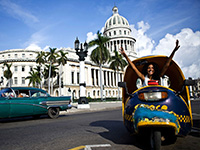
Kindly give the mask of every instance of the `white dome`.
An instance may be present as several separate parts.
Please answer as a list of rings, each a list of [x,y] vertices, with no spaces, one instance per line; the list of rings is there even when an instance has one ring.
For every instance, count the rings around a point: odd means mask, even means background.
[[[105,24],[105,29],[104,27],[105,30],[109,29],[113,27],[119,26],[123,27],[121,26],[128,27],[129,29],[129,24],[127,20],[122,16],[121,17],[118,13],[118,9],[115,5],[115,7],[113,7],[112,12],[113,10],[113,15],[107,20]]]

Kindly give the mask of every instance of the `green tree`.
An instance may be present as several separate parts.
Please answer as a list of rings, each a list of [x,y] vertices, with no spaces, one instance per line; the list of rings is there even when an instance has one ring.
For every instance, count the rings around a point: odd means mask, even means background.
[[[109,59],[110,64],[110,68],[114,70],[115,70],[115,73],[117,70],[117,84],[119,80],[119,72],[120,70],[123,71],[125,66],[127,65],[127,63],[123,58],[121,54],[119,54],[116,50],[114,51],[115,55],[111,57],[110,61]],[[118,86],[118,100],[120,97],[120,90]]]
[[[4,65],[5,66],[7,67],[7,70],[4,71],[4,76],[8,81],[8,86],[12,87],[11,86],[11,81],[13,73],[12,74],[11,68],[12,64],[13,63],[9,64],[5,62]]]
[[[41,51],[36,54],[38,54],[36,58],[36,63],[38,63],[40,67],[39,69],[41,69],[39,71],[41,80],[40,84],[40,88],[42,88],[42,65],[45,64],[45,60],[46,62],[45,57],[46,53],[43,51]],[[38,71],[38,70],[37,69],[37,71]]]
[[[57,74],[57,71],[55,70],[58,70],[58,66],[54,65],[51,65],[51,72],[49,72],[50,64],[46,64],[44,70],[44,79],[46,79],[55,78]],[[53,82],[52,83],[53,85]]]
[[[39,83],[40,85],[41,79],[39,76],[39,73],[37,72],[32,71],[28,73],[31,74],[24,79],[29,80],[29,82],[28,86],[30,86],[30,83],[31,85],[32,83],[33,87],[38,87]]]
[[[89,47],[93,46],[97,46],[96,47],[92,52],[90,56],[91,61],[92,61],[100,67],[100,86],[101,96],[101,100],[103,100],[103,93],[102,76],[102,65],[106,63],[107,63],[110,58],[110,54],[108,49],[105,46],[106,42],[110,41],[109,40],[109,38],[104,36],[98,31],[97,34],[97,38],[89,42]]]
[[[69,53],[67,52],[65,52],[61,50],[59,52],[60,54],[58,60],[58,64],[61,65],[60,71],[59,74],[59,97],[61,94],[61,78],[62,74],[63,66],[65,66],[66,63],[67,65],[67,61],[68,59],[66,55]]]
[[[51,81],[50,80],[52,76],[51,73],[52,72],[51,69],[53,64],[56,63],[57,63],[57,59],[59,56],[56,51],[58,49],[56,48],[50,48],[49,46],[49,50],[51,51],[47,52],[46,59],[49,64],[49,72],[48,76],[49,74],[48,81],[49,79],[48,86],[48,91],[51,95],[50,86]],[[52,88],[53,90],[53,87]]]

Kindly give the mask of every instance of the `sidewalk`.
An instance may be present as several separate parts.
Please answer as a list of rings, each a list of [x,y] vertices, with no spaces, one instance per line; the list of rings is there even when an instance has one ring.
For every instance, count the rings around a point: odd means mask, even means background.
[[[88,112],[99,111],[108,109],[121,108],[122,106],[122,102],[120,101],[115,101],[113,102],[90,102],[89,104],[90,108],[80,108],[82,109],[78,108],[80,109],[76,108],[78,107],[78,103],[74,103],[70,104],[72,105],[72,108],[67,110],[68,111],[62,111],[61,110],[60,115],[63,115],[75,113]]]

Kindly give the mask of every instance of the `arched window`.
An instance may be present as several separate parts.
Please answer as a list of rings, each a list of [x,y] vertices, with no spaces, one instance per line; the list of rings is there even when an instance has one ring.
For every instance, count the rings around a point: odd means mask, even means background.
[[[110,18],[109,25],[110,27],[111,25],[111,20]]]
[[[114,17],[113,20],[113,24],[116,24],[116,17]]]
[[[119,16],[117,16],[118,22],[118,24],[121,24],[121,21]]]

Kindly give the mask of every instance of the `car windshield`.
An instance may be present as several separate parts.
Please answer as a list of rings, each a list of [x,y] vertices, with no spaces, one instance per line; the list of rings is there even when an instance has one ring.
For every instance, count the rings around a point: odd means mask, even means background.
[[[9,88],[5,88],[7,89],[2,89],[0,92],[0,97],[15,97],[15,93]]]

